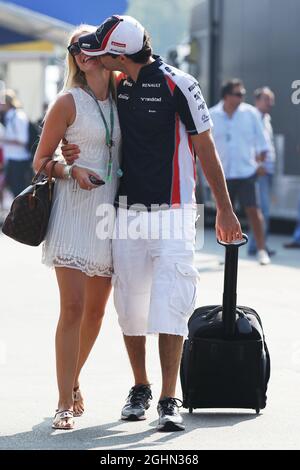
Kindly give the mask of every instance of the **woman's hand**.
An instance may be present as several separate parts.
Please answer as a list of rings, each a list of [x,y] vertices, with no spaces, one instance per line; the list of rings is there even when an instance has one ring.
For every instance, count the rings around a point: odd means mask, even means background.
[[[76,180],[81,189],[87,190],[91,190],[96,188],[99,186],[92,183],[89,178],[90,176],[94,176],[98,181],[100,179],[98,175],[92,171],[85,168],[81,168],[76,166],[74,166],[72,170],[72,178]]]

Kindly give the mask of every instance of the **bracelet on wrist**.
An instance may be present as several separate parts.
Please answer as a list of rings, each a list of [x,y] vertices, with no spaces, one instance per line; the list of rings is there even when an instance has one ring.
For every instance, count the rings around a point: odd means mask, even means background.
[[[63,169],[63,175],[64,179],[71,179],[72,177],[72,171],[74,167],[74,164],[70,165],[65,165]]]

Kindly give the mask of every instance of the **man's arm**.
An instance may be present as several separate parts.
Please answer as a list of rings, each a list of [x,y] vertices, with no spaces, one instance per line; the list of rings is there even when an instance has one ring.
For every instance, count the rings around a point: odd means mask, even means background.
[[[220,160],[218,156],[212,136],[211,131],[210,130],[197,135],[191,136],[195,151],[199,159],[205,176],[213,193],[216,203],[217,210],[216,225],[216,233],[219,240],[226,242],[231,242],[238,239],[242,239],[242,232],[240,224],[235,214],[234,214],[227,187],[224,174]]]
[[[233,211],[228,192],[222,167],[218,156],[215,147],[211,133],[209,129],[212,125],[208,110],[200,89],[199,85],[191,76],[184,76],[178,84],[177,82],[174,92],[174,98],[175,108],[191,137],[197,155],[201,163],[202,168],[211,188],[215,198],[217,206],[216,231],[217,238],[221,241],[228,242],[242,239],[242,234],[240,224]],[[195,90],[192,94],[190,90]]]
[[[265,135],[263,124],[260,117],[259,117],[257,113],[253,114],[254,121],[254,125],[255,145],[257,153],[256,158],[257,163],[262,163],[266,160],[267,154],[269,150],[269,146]]]

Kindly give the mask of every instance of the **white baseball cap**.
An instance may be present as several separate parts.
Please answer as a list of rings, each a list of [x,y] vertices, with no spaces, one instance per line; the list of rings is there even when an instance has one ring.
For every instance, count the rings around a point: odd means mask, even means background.
[[[113,15],[105,20],[94,33],[82,36],[79,39],[79,45],[83,53],[90,56],[104,55],[108,53],[112,54],[121,55],[125,54],[130,55],[137,53],[143,48],[145,29],[137,20],[130,16],[123,16]]]

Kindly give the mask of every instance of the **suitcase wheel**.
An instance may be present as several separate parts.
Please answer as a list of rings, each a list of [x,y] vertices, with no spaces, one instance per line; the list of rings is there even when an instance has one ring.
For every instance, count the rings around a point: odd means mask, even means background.
[[[193,412],[193,408],[190,407],[189,409],[189,413],[192,414]]]
[[[256,415],[259,415],[260,414],[260,410],[258,407],[256,410]]]

